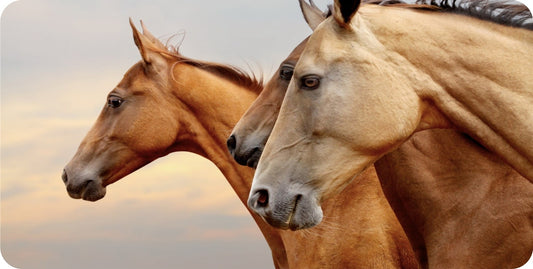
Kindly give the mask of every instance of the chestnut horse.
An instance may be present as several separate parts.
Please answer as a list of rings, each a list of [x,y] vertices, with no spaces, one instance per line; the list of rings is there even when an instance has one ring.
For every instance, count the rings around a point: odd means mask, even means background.
[[[74,157],[64,169],[63,178],[70,197],[94,201],[104,197],[107,186],[154,160],[175,151],[189,151],[208,158],[222,171],[241,201],[245,203],[250,190],[253,170],[235,163],[226,148],[225,140],[231,129],[262,89],[261,83],[232,67],[189,59],[167,48],[143,27],[143,33],[139,33],[131,21],[134,39],[142,57],[141,61],[129,69],[122,80],[108,95],[106,104],[96,122],[83,141]],[[308,232],[291,232],[274,229],[253,213],[252,216],[261,230],[272,251],[275,268],[419,268],[411,246],[399,223],[383,195],[375,178],[375,171],[371,170],[363,174],[366,187],[348,188],[337,197],[327,202],[324,209],[330,216],[324,225],[320,225]],[[357,201],[351,197],[361,197]]]
[[[533,249],[533,185],[494,155],[464,135],[452,130],[428,130],[416,134],[395,151],[384,156],[375,165],[384,191],[415,249],[423,267],[438,268],[514,268],[526,262]],[[254,167],[257,163],[263,148],[272,130],[295,66],[308,39],[300,44],[280,66],[278,71],[238,123],[228,141],[228,146],[238,162]],[[305,19],[313,30],[325,19],[319,9],[299,0]],[[280,222],[266,217],[275,225]],[[288,227],[286,222],[276,227]],[[365,179],[356,178],[357,184]]]

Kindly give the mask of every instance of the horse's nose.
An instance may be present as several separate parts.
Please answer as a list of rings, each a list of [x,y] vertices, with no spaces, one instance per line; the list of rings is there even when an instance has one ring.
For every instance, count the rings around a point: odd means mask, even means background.
[[[68,181],[68,177],[67,173],[65,169],[63,169],[62,178],[63,182],[66,184]]]
[[[251,195],[250,196],[248,202],[248,206],[253,210],[259,213],[260,210],[268,207],[269,198],[269,194],[267,190],[265,189],[260,189],[256,191]]]
[[[235,135],[232,134],[228,139],[227,142],[227,147],[231,154],[233,154],[235,150],[237,142],[236,139]]]

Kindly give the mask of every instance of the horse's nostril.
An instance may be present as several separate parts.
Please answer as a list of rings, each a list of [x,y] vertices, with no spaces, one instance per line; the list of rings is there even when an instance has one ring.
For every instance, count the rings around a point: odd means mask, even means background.
[[[232,152],[235,150],[237,141],[236,140],[235,136],[233,135],[232,135],[228,138],[227,143],[227,147],[231,153]]]
[[[63,182],[66,183],[68,182],[68,176],[65,169],[64,171],[63,169],[62,178]]]
[[[269,198],[268,191],[263,189],[262,190],[258,190],[256,193],[257,197],[256,204],[258,207],[265,207],[269,204],[268,203]]]

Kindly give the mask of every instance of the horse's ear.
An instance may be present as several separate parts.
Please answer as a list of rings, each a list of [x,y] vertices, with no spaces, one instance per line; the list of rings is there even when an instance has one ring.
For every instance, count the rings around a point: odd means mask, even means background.
[[[314,31],[318,25],[323,21],[325,20],[325,17],[321,11],[314,3],[312,0],[309,0],[309,4],[304,0],[299,0],[300,7],[302,11],[304,17],[307,23],[310,27]]]
[[[136,46],[137,46],[142,57],[144,61],[149,63],[149,60],[146,54],[146,50],[145,46],[146,42],[143,40],[143,36],[139,32],[135,26],[131,18],[129,18],[129,22],[132,29],[134,41]]]
[[[131,18],[129,20],[132,29],[134,41],[139,50],[143,60],[147,64],[153,64],[157,62],[162,62],[158,60],[163,57],[157,52],[155,48],[159,46],[164,46],[148,32],[148,33],[141,34],[137,29],[134,24]],[[152,41],[154,38],[157,42]],[[142,25],[142,26],[144,30],[144,25]]]
[[[165,45],[159,41],[156,37],[152,35],[145,26],[142,20],[140,21],[143,34],[143,35],[149,39],[153,45],[157,46],[158,48],[163,50],[163,51],[167,49]]]
[[[334,17],[337,22],[341,27],[346,28],[348,27],[351,20],[357,11],[362,1],[358,0],[335,0],[334,3]]]

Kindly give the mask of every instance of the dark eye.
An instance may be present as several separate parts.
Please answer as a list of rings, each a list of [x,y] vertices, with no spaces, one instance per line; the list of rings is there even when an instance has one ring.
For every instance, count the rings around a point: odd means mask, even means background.
[[[279,75],[281,79],[288,81],[290,81],[292,77],[294,69],[294,67],[290,65],[282,65],[280,69]]]
[[[308,75],[301,78],[301,88],[307,90],[313,90],[317,89],[320,85],[320,77],[315,75]]]
[[[107,102],[108,106],[112,108],[116,108],[120,107],[123,102],[123,99],[117,96],[109,96]]]

